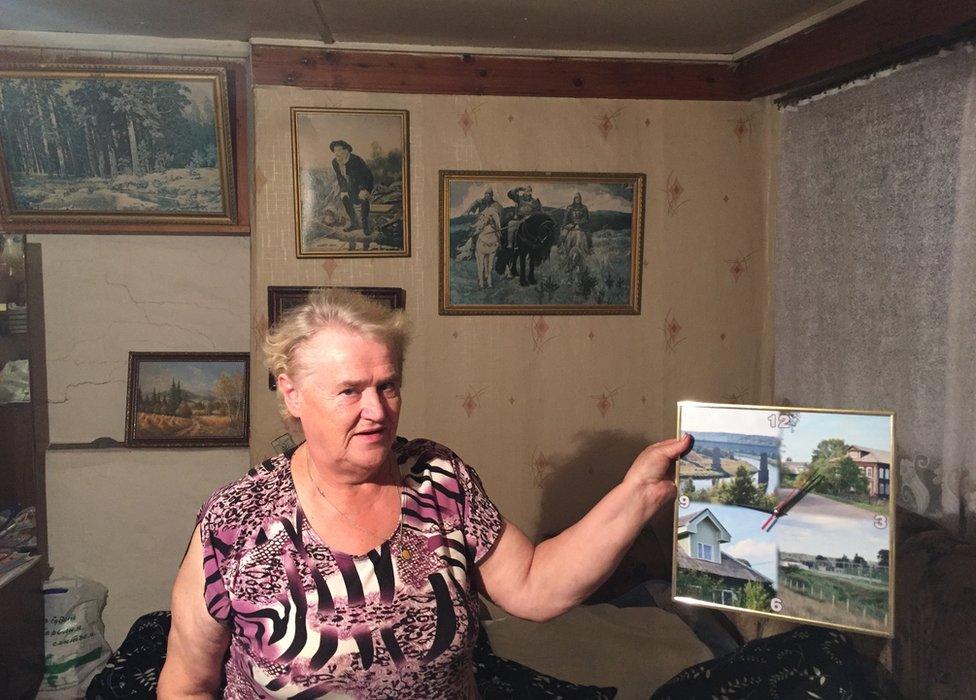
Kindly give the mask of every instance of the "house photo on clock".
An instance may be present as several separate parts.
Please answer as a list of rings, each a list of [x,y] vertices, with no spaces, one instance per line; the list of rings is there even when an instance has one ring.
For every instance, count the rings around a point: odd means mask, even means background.
[[[893,629],[893,535],[894,531],[893,414],[682,402],[678,406],[678,429],[693,436],[693,447],[679,460],[676,478],[679,493],[674,542],[674,597],[684,602],[777,616],[808,623],[889,636]]]

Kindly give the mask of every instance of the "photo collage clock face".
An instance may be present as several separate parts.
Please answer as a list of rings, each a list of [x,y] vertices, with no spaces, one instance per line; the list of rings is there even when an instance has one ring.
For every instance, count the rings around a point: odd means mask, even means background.
[[[678,430],[694,437],[693,448],[676,463],[678,494],[675,522],[673,589],[676,601],[755,613],[884,636],[893,634],[895,468],[894,464],[894,414],[785,407],[748,406],[678,402]]]

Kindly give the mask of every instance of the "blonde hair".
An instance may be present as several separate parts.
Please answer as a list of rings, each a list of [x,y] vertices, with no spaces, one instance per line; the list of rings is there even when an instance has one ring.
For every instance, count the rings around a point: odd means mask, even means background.
[[[302,350],[317,333],[328,328],[340,328],[381,342],[391,351],[398,373],[402,373],[406,348],[409,342],[407,322],[402,311],[394,311],[357,293],[339,289],[322,289],[311,292],[305,303],[288,310],[266,334],[263,345],[266,368],[276,378],[283,373],[298,383],[309,370],[304,361]],[[300,429],[301,422],[289,413],[279,390],[279,411],[289,430]]]

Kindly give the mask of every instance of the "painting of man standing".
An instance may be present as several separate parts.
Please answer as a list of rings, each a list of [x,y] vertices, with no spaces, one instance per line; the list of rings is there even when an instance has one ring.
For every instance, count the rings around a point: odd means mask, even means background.
[[[363,159],[354,153],[351,145],[343,140],[335,140],[330,143],[330,149],[334,156],[332,163],[341,194],[342,203],[349,218],[349,224],[345,227],[345,231],[362,230],[365,237],[364,250],[368,249],[370,236],[369,218],[370,206],[369,198],[374,186],[374,175]],[[355,243],[350,241],[350,249],[354,249]]]

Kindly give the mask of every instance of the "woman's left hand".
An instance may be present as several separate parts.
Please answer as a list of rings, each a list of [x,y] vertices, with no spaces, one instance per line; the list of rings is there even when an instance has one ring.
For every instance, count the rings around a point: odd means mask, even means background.
[[[624,484],[631,483],[647,500],[648,513],[652,514],[675,498],[677,491],[674,481],[674,460],[689,450],[693,439],[687,434],[679,438],[674,438],[654,443],[643,450],[634,461],[624,478]]]

